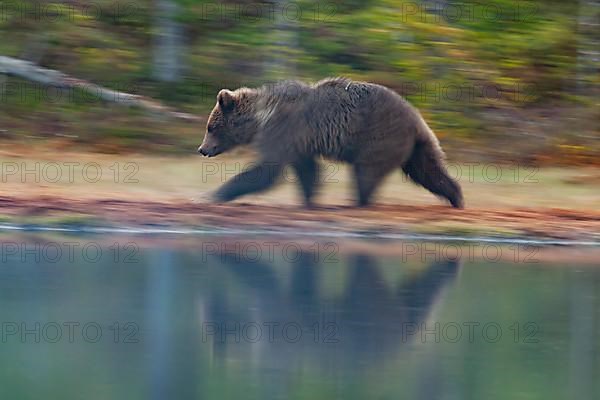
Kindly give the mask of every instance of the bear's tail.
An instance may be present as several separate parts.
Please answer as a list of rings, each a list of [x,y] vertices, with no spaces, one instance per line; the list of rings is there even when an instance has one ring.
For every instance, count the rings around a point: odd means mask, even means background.
[[[417,140],[410,158],[402,168],[405,173],[415,182],[421,185],[436,195],[447,199],[454,208],[464,208],[464,202],[461,188],[457,182],[449,175],[443,163],[444,158],[444,154],[432,132],[431,136]]]

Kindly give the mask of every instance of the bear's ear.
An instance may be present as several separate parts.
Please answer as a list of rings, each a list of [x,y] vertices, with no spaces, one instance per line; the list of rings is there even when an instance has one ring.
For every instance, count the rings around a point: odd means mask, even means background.
[[[235,101],[233,92],[227,89],[224,89],[220,90],[217,96],[218,103],[222,110],[224,111],[228,111],[232,109],[233,109]]]

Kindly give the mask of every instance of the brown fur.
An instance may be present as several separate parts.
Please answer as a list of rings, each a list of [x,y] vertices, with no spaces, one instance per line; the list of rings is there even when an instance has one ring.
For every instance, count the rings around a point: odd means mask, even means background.
[[[367,205],[375,189],[390,172],[401,169],[414,181],[447,200],[455,207],[463,208],[461,187],[448,174],[444,166],[444,155],[435,136],[417,110],[396,93],[385,87],[371,83],[357,82],[342,78],[322,80],[313,85],[290,81],[254,89],[242,88],[235,91],[221,90],[217,97],[217,104],[209,116],[205,138],[198,151],[207,156],[214,156],[239,145],[253,143],[262,157],[256,167],[239,175],[221,187],[215,196],[218,201],[230,201],[242,195],[267,189],[274,184],[285,165],[291,165],[298,174],[306,203],[310,205],[318,179],[318,157],[352,163],[356,178],[359,206]]]

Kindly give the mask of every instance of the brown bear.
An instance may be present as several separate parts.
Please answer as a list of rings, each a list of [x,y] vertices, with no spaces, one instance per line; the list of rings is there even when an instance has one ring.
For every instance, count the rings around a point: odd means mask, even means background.
[[[241,88],[234,91],[223,89],[218,93],[217,102],[208,119],[206,134],[198,152],[205,156],[212,157],[240,145],[253,143],[261,157],[256,166],[240,174],[222,186],[213,196],[217,202],[226,202],[246,194],[262,191],[272,186],[286,166],[290,165],[298,176],[306,205],[310,206],[318,181],[318,157],[351,163],[355,175],[359,207],[368,205],[374,190],[390,172],[400,168],[414,181],[433,193],[446,199],[455,207],[462,208],[464,204],[461,189],[457,182],[449,176],[443,163],[444,154],[436,137],[416,109],[394,91],[380,85],[341,78],[329,78],[310,85],[295,81],[287,81],[255,89]]]

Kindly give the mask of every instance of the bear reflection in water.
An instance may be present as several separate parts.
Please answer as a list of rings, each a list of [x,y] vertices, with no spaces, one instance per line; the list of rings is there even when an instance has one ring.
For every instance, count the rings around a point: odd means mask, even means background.
[[[203,342],[212,346],[217,358],[254,361],[266,367],[288,369],[290,363],[308,362],[331,372],[348,367],[355,371],[396,358],[403,344],[421,339],[420,329],[445,287],[453,281],[460,267],[457,261],[436,262],[421,270],[413,271],[394,282],[385,277],[374,256],[363,254],[350,255],[347,260],[344,282],[339,289],[324,290],[322,279],[325,269],[337,267],[331,264],[318,264],[310,254],[305,254],[286,268],[280,264],[274,265],[247,261],[235,254],[222,254],[215,257],[235,282],[236,293],[230,293],[224,297],[222,291],[214,290],[208,298],[204,296],[203,329]]]

